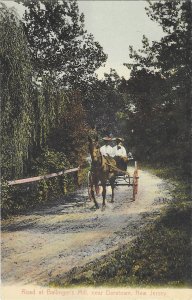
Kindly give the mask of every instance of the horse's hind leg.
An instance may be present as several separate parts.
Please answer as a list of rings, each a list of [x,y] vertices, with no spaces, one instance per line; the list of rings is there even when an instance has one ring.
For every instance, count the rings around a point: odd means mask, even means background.
[[[104,185],[106,184],[102,185],[103,190],[102,193],[103,200],[103,204],[102,205],[104,209],[105,205],[106,193],[106,185]]]
[[[115,184],[115,180],[111,181],[110,182],[110,183],[112,191],[111,201],[113,204],[114,200],[114,194]]]
[[[111,200],[112,204],[114,201],[114,185],[111,186],[112,191],[112,195]]]

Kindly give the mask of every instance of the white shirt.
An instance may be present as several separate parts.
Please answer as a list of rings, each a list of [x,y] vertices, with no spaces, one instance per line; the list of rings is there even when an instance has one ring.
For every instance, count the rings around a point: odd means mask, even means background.
[[[105,156],[109,156],[107,155],[112,156],[113,156],[113,148],[109,145],[105,145],[101,147],[100,150],[101,154]]]
[[[115,145],[117,146],[113,147],[113,156],[120,156],[127,157],[127,153],[125,148],[123,147],[125,146],[119,145]],[[121,149],[118,149],[119,148]]]

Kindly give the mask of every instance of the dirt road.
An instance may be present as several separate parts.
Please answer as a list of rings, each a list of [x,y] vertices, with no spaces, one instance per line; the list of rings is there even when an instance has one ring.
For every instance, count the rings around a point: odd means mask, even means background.
[[[101,209],[95,210],[92,202],[87,202],[85,207],[84,202],[88,194],[85,189],[80,191],[76,194],[62,201],[59,205],[29,214],[16,217],[11,220],[2,221],[2,280],[5,285],[13,284],[31,284],[46,285],[55,278],[62,275],[76,266],[81,266],[115,249],[120,245],[126,243],[139,234],[141,227],[158,215],[161,208],[169,197],[169,193],[163,180],[145,171],[140,171],[139,188],[138,197],[134,203],[131,199],[132,193],[131,188],[125,187],[118,187],[115,193],[115,203],[109,203],[110,196],[107,197],[106,209],[103,212]],[[98,199],[101,208],[101,196]],[[130,173],[134,170],[130,169]]]

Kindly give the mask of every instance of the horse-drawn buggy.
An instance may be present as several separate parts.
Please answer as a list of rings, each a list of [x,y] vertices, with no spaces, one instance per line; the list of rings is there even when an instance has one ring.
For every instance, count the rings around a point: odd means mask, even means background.
[[[138,190],[138,168],[137,163],[135,160],[133,173],[131,176],[128,171],[122,170],[117,166],[113,158],[106,157],[101,154],[99,145],[98,144],[98,140],[94,140],[89,137],[89,150],[91,157],[91,168],[89,172],[87,177],[88,193],[88,198],[94,201],[96,208],[99,207],[95,196],[100,193],[100,187],[102,187],[103,207],[105,206],[106,190],[106,186],[111,186],[111,202],[114,202],[114,191],[115,187],[122,186],[132,187],[132,200],[135,201]]]

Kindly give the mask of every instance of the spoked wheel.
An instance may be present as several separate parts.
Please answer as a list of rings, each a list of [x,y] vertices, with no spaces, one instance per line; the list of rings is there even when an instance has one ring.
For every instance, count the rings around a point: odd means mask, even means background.
[[[136,200],[136,196],[138,192],[138,171],[137,162],[135,162],[135,168],[133,176],[133,201],[134,201]]]
[[[130,176],[126,174],[125,176],[124,174],[124,178],[125,182],[129,184],[130,186]]]

